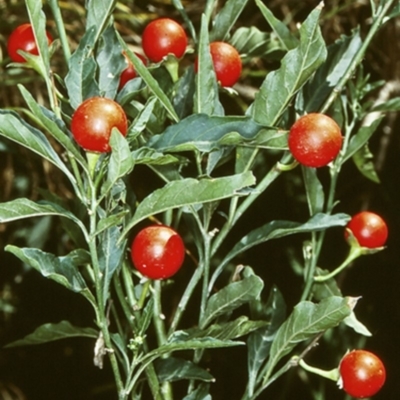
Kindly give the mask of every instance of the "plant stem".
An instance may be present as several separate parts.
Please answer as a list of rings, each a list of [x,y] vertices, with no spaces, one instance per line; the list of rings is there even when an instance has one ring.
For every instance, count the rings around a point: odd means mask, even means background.
[[[49,0],[49,4],[53,14],[55,22],[56,22],[57,29],[60,40],[66,63],[68,64],[71,54],[71,53],[67,37],[63,20],[59,5],[59,2],[56,0]]]

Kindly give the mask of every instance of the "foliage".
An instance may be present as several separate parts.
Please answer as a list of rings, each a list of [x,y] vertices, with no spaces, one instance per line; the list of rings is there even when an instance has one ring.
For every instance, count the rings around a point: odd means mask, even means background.
[[[10,67],[36,71],[44,83],[48,98],[45,106],[21,84],[17,85],[27,106],[21,111],[0,109],[0,136],[35,153],[43,160],[57,168],[72,196],[66,199],[42,190],[40,200],[23,197],[0,203],[0,225],[28,218],[56,220],[68,236],[68,247],[55,254],[34,246],[24,247],[11,243],[4,248],[24,263],[89,302],[95,320],[80,328],[67,321],[45,324],[7,347],[38,344],[74,337],[94,339],[94,364],[101,368],[105,362],[110,363],[119,400],[140,399],[146,384],[155,399],[173,399],[173,382],[187,380],[185,400],[211,398],[213,374],[204,367],[205,354],[213,356],[213,350],[246,345],[248,378],[246,388],[240,388],[243,400],[257,399],[279,376],[296,367],[319,339],[339,326],[369,336],[369,331],[355,318],[354,308],[358,299],[342,295],[333,274],[319,267],[322,248],[329,246],[325,233],[338,227],[343,231],[351,216],[336,210],[337,183],[344,164],[353,160],[364,177],[377,181],[368,150],[368,142],[378,127],[380,118],[366,126],[361,123],[370,112],[399,110],[399,99],[393,99],[374,108],[365,100],[375,87],[363,73],[361,63],[370,43],[383,24],[399,13],[392,0],[386,0],[373,7],[370,30],[363,40],[358,29],[327,46],[321,31],[322,3],[312,10],[296,32],[280,21],[262,1],[255,2],[270,29],[267,33],[253,26],[236,28],[236,22],[248,2],[228,0],[211,20],[212,1],[207,1],[198,25],[192,21],[180,1],[172,1],[191,37],[190,46],[181,60],[170,54],[162,62],[145,65],[125,40],[115,22],[116,2],[88,0],[85,9],[85,31],[74,49],[69,47],[59,3],[49,1],[59,36],[49,48],[45,32],[46,18],[41,1],[25,0],[26,7],[40,54],[22,53],[27,61]],[[132,235],[153,221],[172,226],[184,239],[187,254],[184,266],[171,280],[148,280],[132,269],[128,251]],[[343,145],[338,156],[324,169],[329,171],[328,181],[320,169],[298,166],[288,148],[288,131],[297,118],[309,112],[329,114],[342,127]],[[110,140],[111,153],[84,152],[74,140],[70,130],[72,114],[83,101],[94,96],[104,96],[122,104],[130,123],[126,137],[113,128]],[[277,285],[269,286],[254,267],[248,265],[249,250],[268,241],[296,238],[303,241],[297,304],[288,304]],[[227,41],[240,51],[245,72],[252,59],[274,60],[253,98],[247,105],[234,88],[222,88],[217,80],[209,49],[210,41]],[[299,202],[305,216],[302,221],[278,218],[266,221],[262,215],[237,237],[236,228],[260,199],[268,195],[274,182],[296,172],[301,167],[303,202]],[[139,74],[119,91],[119,78],[126,65],[123,51]],[[65,68],[57,72],[51,60],[62,50]],[[165,294],[175,284],[179,299],[173,307]],[[231,98],[242,106],[242,113],[232,113],[225,100]],[[357,257],[366,252],[358,251],[337,268],[341,270]],[[145,178],[137,179],[136,170],[143,171]],[[198,68],[195,74],[193,63],[196,56]]]

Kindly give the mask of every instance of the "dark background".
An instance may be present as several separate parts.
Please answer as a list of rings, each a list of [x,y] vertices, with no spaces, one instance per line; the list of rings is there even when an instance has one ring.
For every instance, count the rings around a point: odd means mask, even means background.
[[[371,350],[381,357],[387,367],[387,383],[373,399],[398,400],[400,393],[399,384],[400,290],[400,245],[399,134],[400,122],[398,114],[389,114],[370,143],[381,184],[375,184],[362,177],[351,163],[346,164],[339,183],[337,197],[341,200],[336,210],[352,214],[364,209],[374,210],[387,221],[390,233],[387,248],[383,252],[357,260],[339,279],[343,295],[362,296],[356,308],[356,314],[374,335],[365,342],[358,342],[359,337],[349,331],[337,330],[336,344],[321,342],[319,347],[309,354],[308,361],[325,368],[333,368],[343,343]],[[64,234],[53,220],[47,226],[31,220],[0,226],[0,345],[6,344],[29,333],[42,324],[67,320],[78,326],[91,326],[94,316],[84,300],[53,282],[42,278],[37,272],[24,269],[13,256],[3,251],[5,244],[32,245],[56,252],[66,241]],[[16,393],[13,398],[35,400],[114,400],[113,379],[107,363],[103,371],[93,367],[93,342],[89,339],[72,339],[41,345],[0,350],[0,400],[5,390]],[[9,143],[0,143],[0,202],[23,196],[36,200],[39,196],[39,188],[49,187],[52,192],[69,197],[71,193],[59,174],[27,151]],[[28,20],[23,3],[0,0],[0,43],[3,56],[0,60],[0,108],[19,107],[23,104],[15,83],[23,82],[37,98],[43,89],[32,71],[18,71],[7,69],[6,40],[13,27]],[[300,249],[303,238],[270,242],[251,251],[246,261],[264,279],[267,290],[275,283],[282,292],[289,308],[298,302],[300,283],[290,268],[286,251],[289,245]],[[257,223],[262,213],[265,219],[296,219],[302,215],[303,210],[298,208],[298,198],[289,195],[296,190],[296,181],[292,178],[283,178],[256,202],[252,210],[233,232],[232,241]],[[235,348],[228,352],[215,350],[211,361],[205,356],[205,365],[216,378],[212,391],[214,399],[239,399],[246,382],[246,354],[244,348]],[[364,63],[373,80],[399,81],[400,43],[399,20],[390,23],[383,29],[369,50]],[[324,13],[326,18],[321,25],[326,42],[330,43],[360,24],[364,33],[368,27],[369,6],[356,1],[328,1]],[[330,382],[321,382],[320,378],[302,374],[294,368],[285,379],[278,380],[259,399],[313,399],[308,388],[313,385],[324,393],[324,400],[345,399],[344,395]],[[136,44],[144,15],[174,15],[172,7],[160,1],[120,2],[137,12],[137,18],[128,21],[116,18],[120,28]],[[266,3],[279,18],[289,21],[292,29],[296,21],[302,21],[319,1],[275,0]],[[321,262],[329,267],[339,263],[346,254],[347,248],[343,240],[343,232],[339,229],[329,233]],[[72,46],[78,41],[84,18],[83,1],[71,1],[71,8],[64,9],[68,32]],[[238,23],[267,29],[256,7],[251,3]],[[259,86],[255,71],[258,65],[250,65],[244,84],[251,88]],[[200,2],[184,2],[194,20],[199,17],[204,4]],[[55,69],[62,68],[62,58],[55,55]],[[50,29],[54,26],[48,13]]]

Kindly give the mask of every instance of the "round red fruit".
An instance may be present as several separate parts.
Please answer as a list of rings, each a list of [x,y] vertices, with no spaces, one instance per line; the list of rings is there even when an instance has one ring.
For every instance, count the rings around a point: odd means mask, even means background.
[[[162,61],[168,54],[172,54],[177,58],[181,58],[185,52],[187,45],[187,36],[182,26],[174,20],[167,18],[159,18],[149,23],[144,30],[142,36],[142,47],[145,54],[149,60],[156,63]]]
[[[384,220],[378,215],[372,212],[366,211],[362,211],[352,217],[347,227],[356,239],[360,246],[373,249],[374,248],[378,248],[384,246],[388,237],[388,229]],[[346,230],[345,236],[347,240],[349,235]]]
[[[111,149],[109,143],[110,136],[113,128],[117,128],[125,137],[127,133],[127,118],[125,112],[119,104],[110,99],[102,97],[92,97],[80,104],[73,114],[71,124],[71,131],[77,143],[83,148],[88,151],[97,152],[109,152]]]
[[[210,43],[210,52],[212,59],[213,64],[217,79],[223,87],[232,87],[239,79],[241,75],[242,69],[242,64],[240,56],[237,50],[232,46],[228,43],[224,42],[217,42],[219,41]]]
[[[183,263],[185,254],[185,249],[183,241],[180,235],[170,227],[162,225],[153,225],[144,228],[137,234],[132,243],[131,248],[131,259],[136,269],[143,275],[151,279],[166,279],[174,275],[181,267]]]
[[[26,62],[25,58],[17,52],[20,50],[24,51],[33,55],[38,55],[39,53],[33,30],[31,24],[27,23],[19,26],[12,32],[8,39],[7,48],[9,56],[13,62],[17,62],[22,63]],[[46,32],[47,37],[49,46],[53,40],[50,34]]]
[[[133,79],[137,77],[137,73],[134,66],[133,65],[124,52],[125,59],[127,66],[122,72],[120,76],[119,89],[122,89],[123,87],[128,81]],[[147,61],[145,57],[140,54],[135,52],[135,55],[141,60],[144,65],[147,65]]]
[[[364,398],[372,396],[378,392],[384,384],[386,377],[385,367],[379,357],[372,353],[364,350],[355,350],[345,355],[342,359],[339,366],[340,377],[340,384],[345,392],[351,396],[357,398]]]
[[[310,113],[299,118],[292,126],[289,133],[288,141],[289,149],[295,159],[301,164],[310,167],[316,168],[325,166],[335,159],[339,153],[341,148],[343,139],[340,128],[334,120],[328,116],[320,113]]]

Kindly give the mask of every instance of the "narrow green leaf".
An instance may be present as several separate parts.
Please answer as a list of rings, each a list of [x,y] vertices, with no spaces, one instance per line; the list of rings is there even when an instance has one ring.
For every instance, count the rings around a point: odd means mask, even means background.
[[[131,155],[136,164],[157,165],[177,164],[181,162],[180,158],[174,156],[170,154],[166,154],[147,147],[140,147],[139,149],[132,151]],[[183,159],[181,163],[184,163]]]
[[[200,380],[206,382],[210,382],[215,381],[214,377],[208,372],[191,361],[183,359],[173,357],[169,357],[165,359],[159,359],[155,364],[156,372],[160,382],[172,382],[184,379],[191,380]]]
[[[98,38],[101,33],[109,22],[111,18],[116,2],[115,0],[91,0],[86,2],[87,12],[87,18],[86,25],[87,29],[94,27],[96,30],[96,38]]]
[[[98,223],[96,231],[93,236],[96,236],[112,226],[117,225],[121,223],[123,218],[125,217],[129,210],[125,210],[120,212],[119,213],[110,215],[105,218],[101,218]]]
[[[35,39],[38,49],[39,57],[42,71],[45,73],[49,71],[50,60],[49,53],[49,46],[47,37],[46,32],[46,18],[44,13],[42,9],[44,3],[34,0],[26,0],[25,4],[28,12],[30,21],[33,28]]]
[[[112,150],[108,164],[107,178],[102,188],[102,195],[106,195],[112,188],[118,180],[125,176],[133,170],[134,164],[134,160],[131,153],[128,142],[125,138],[117,129],[113,128],[110,139],[110,145]]]
[[[209,323],[221,315],[229,313],[240,306],[258,298],[264,285],[262,280],[254,275],[249,277],[245,278],[240,281],[231,283],[213,295],[209,299],[200,324],[200,328],[204,328],[209,325]]]
[[[197,180],[190,178],[170,182],[160,189],[154,191],[139,204],[132,219],[128,224],[122,236],[136,224],[146,218],[171,209],[209,202],[231,197],[241,195],[240,190],[248,187],[254,185],[255,179],[251,172],[245,172],[245,173],[219,178]]]
[[[93,339],[97,339],[98,333],[94,328],[82,328],[74,326],[69,321],[62,321],[58,323],[48,323],[41,326],[32,333],[19,340],[13,342],[6,345],[7,348],[28,345],[35,345],[73,337],[85,337]]]
[[[317,172],[315,168],[302,167],[302,170],[305,187],[306,189],[307,201],[309,208],[310,214],[314,215],[323,211],[324,205],[324,199],[325,199],[323,186],[322,185],[318,178]]]
[[[215,17],[213,21],[213,25],[212,29],[210,33],[210,41],[227,41],[230,31],[235,24],[240,15],[247,4],[249,0],[236,1],[238,0],[228,0],[221,9]]]
[[[84,228],[82,222],[71,213],[55,203],[46,202],[36,203],[30,200],[24,198],[20,198],[8,202],[0,203],[0,223],[6,223],[21,219],[27,218],[38,217],[48,215],[54,215],[67,218],[73,221],[82,228]]]
[[[121,233],[119,226],[111,226],[102,232],[99,238],[99,265],[102,273],[103,287],[103,300],[105,305],[109,298],[109,288],[112,277],[116,270],[121,266],[125,253],[126,241],[120,241]]]
[[[18,85],[21,93],[25,100],[29,108],[35,116],[46,129],[48,133],[52,135],[65,149],[68,152],[76,159],[83,168],[87,169],[87,163],[75,143],[71,138],[65,125],[64,121],[56,117],[54,113],[38,104],[36,101],[27,89],[21,85]]]
[[[223,115],[224,113],[222,106],[219,101],[219,90],[209,48],[208,26],[205,14],[202,14],[200,38],[197,63],[196,86],[194,98],[194,107],[195,113],[203,113],[209,115]]]
[[[98,46],[98,50],[96,54],[96,59],[98,67],[98,79],[99,89],[102,95],[107,98],[114,99],[118,91],[121,72],[127,67],[127,63],[125,62],[125,58],[122,53],[122,48],[120,44],[113,25],[109,25],[102,33],[99,39]]]
[[[100,91],[96,79],[97,65],[93,56],[96,39],[96,27],[92,27],[86,31],[79,43],[78,47],[72,55],[69,61],[69,71],[65,78],[65,81],[71,106],[75,109],[86,99],[91,97],[100,95]]]
[[[286,50],[290,50],[294,48],[298,45],[298,40],[290,31],[285,24],[275,17],[273,14],[261,0],[256,0],[256,3],[264,17],[269,24],[273,30],[276,36],[281,43],[282,47],[286,49]]]
[[[147,144],[147,146],[163,152],[176,152],[194,150],[198,150],[202,152],[210,152],[225,146],[247,142],[255,138],[263,127],[250,118],[238,116],[209,116],[205,114],[193,114],[176,124],[169,126],[162,134],[153,136]]]
[[[121,45],[127,56],[132,63],[135,69],[140,76],[147,85],[149,89],[155,96],[159,101],[174,121],[178,123],[179,118],[169,98],[166,93],[164,93],[156,79],[153,77],[147,68],[134,52],[132,52],[124,41],[122,37],[117,33],[118,39]]]
[[[260,31],[257,27],[252,26],[250,27],[241,27],[235,30],[234,34],[230,40],[230,44],[237,50],[242,57],[250,58],[255,57],[262,57],[267,55],[276,50],[280,50],[276,42],[277,41],[272,40],[269,33]]]
[[[323,299],[320,303],[316,304],[308,301],[303,301],[297,304],[289,318],[282,324],[277,333],[271,347],[266,376],[268,378],[270,373],[282,357],[289,353],[298,344],[314,337],[318,334],[336,326],[346,318],[353,311],[355,299],[334,296]]]
[[[368,126],[362,126],[355,135],[351,137],[349,145],[343,158],[343,162],[344,162],[354,155],[354,154],[365,146],[372,135],[376,130],[382,120],[383,117],[379,117],[381,118],[376,119]]]
[[[94,304],[95,300],[78,268],[80,266],[90,262],[90,258],[87,252],[83,250],[76,250],[65,256],[58,257],[50,253],[45,252],[39,249],[29,248],[19,248],[12,245],[7,245],[5,250],[12,253],[22,261],[36,270],[44,276],[60,284],[70,290],[81,294]]]
[[[276,287],[273,287],[270,293],[269,298],[266,304],[261,300],[257,300],[258,309],[258,313],[264,316],[267,322],[268,320],[268,325],[260,328],[251,334],[250,335],[247,341],[248,355],[248,393],[250,396],[254,394],[255,385],[259,370],[269,354],[270,349],[276,333],[286,317],[286,307],[285,302],[281,293]]]
[[[249,318],[245,316],[241,316],[233,321],[213,324],[206,329],[192,328],[181,331],[177,331],[171,336],[170,341],[178,340],[180,337],[188,339],[207,337],[212,337],[221,340],[232,340],[246,335],[267,325],[267,321],[255,321],[249,320]]]
[[[275,239],[294,234],[318,231],[324,230],[336,226],[345,226],[350,218],[347,214],[340,213],[332,215],[320,213],[318,213],[311,218],[310,220],[303,224],[291,221],[272,221],[260,227],[255,229],[242,238],[232,249],[227,255],[219,267],[220,268],[226,265],[228,261],[245,251],[256,245],[263,243],[269,240]]]
[[[367,178],[372,181],[376,183],[380,183],[380,180],[375,168],[373,161],[373,156],[369,149],[368,145],[366,143],[362,148],[357,151],[353,156],[353,160],[356,166],[361,173]]]
[[[12,111],[4,110],[0,110],[0,135],[4,136],[13,141],[27,148],[37,154],[51,163],[61,170],[68,178],[71,182],[75,183],[75,179],[51,145],[45,135],[37,129],[31,126],[21,119],[19,115]]]
[[[131,142],[146,129],[146,127],[153,115],[153,112],[157,101],[157,97],[151,96],[148,100],[143,108],[136,117],[132,123],[127,134],[127,138],[128,142]]]
[[[380,112],[396,112],[400,111],[400,97],[396,97],[384,102],[377,105],[373,107],[371,111],[375,112],[379,111]]]
[[[319,6],[311,12],[305,22],[301,25],[300,32],[300,43],[298,47],[289,51],[282,60],[280,69],[279,69],[268,74],[256,96],[255,100],[250,109],[251,114],[256,121],[267,126],[275,126],[295,94],[306,82],[323,62],[326,58],[326,48],[319,26],[319,18],[321,10]]]
[[[203,384],[199,385],[199,387],[195,390],[183,398],[183,400],[212,400],[212,398],[210,394],[209,393],[209,384]]]

